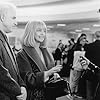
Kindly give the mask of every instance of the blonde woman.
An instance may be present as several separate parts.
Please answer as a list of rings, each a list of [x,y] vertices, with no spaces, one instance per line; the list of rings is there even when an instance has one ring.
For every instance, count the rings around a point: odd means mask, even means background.
[[[59,65],[55,66],[54,63],[53,57],[52,56],[48,51],[46,45],[46,37],[47,29],[45,23],[42,21],[32,21],[28,22],[25,28],[25,32],[22,39],[22,50],[17,54],[17,58],[18,64],[20,71],[22,77],[27,85],[28,96],[27,100],[56,100],[56,98],[55,96],[51,96],[52,90],[49,96],[50,97],[46,96],[45,89],[46,88],[45,83],[49,80],[50,76],[54,75],[54,78],[57,78],[59,75],[55,72],[59,72],[61,70],[61,66]]]

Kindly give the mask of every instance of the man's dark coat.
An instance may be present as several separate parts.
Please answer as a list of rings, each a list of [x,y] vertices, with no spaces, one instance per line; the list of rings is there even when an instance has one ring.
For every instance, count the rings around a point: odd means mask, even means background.
[[[16,96],[20,95],[21,94],[21,90],[20,86],[25,86],[25,85],[20,76],[17,67],[18,69],[16,59],[9,45],[6,37],[3,33],[3,32],[0,31],[0,100],[16,100]]]

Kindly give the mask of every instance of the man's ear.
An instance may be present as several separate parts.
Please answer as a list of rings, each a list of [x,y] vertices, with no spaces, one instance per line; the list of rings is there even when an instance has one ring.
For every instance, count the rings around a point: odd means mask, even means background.
[[[3,22],[5,18],[4,14],[0,15],[0,21]]]

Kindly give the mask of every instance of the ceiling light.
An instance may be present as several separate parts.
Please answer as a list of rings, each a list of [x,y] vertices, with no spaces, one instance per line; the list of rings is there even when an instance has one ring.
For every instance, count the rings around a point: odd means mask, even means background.
[[[75,34],[77,32],[71,31],[70,32],[71,34]]]
[[[81,28],[84,30],[90,30],[90,28]]]
[[[100,24],[94,24],[93,27],[100,27]]]
[[[57,26],[66,26],[66,24],[57,24]]]
[[[47,26],[47,28],[54,28],[54,26]]]
[[[74,31],[78,32],[82,32],[82,30],[75,29],[77,30]]]

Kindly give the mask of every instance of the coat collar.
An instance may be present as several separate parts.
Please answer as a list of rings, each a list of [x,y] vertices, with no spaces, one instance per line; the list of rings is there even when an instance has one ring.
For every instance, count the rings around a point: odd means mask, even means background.
[[[16,58],[8,42],[7,36],[0,30],[0,39],[2,42],[4,46],[4,47],[8,54],[12,62],[14,68],[18,75],[18,68],[15,67],[19,67],[17,65]]]
[[[31,47],[23,46],[23,48],[26,53],[31,59],[33,61],[34,61],[37,66],[40,70],[40,71],[44,71],[48,69],[47,68],[43,63],[40,58],[36,50],[34,49],[36,48]]]
[[[4,43],[5,39],[7,39],[6,36],[7,35],[3,35],[5,34],[0,30],[0,41],[1,39]]]
[[[53,67],[54,66],[54,62],[53,59],[49,53],[46,48],[41,48],[41,52],[42,51],[45,62],[46,65],[44,65],[37,52],[35,48],[33,47],[29,47],[23,46],[24,51],[26,52],[28,56],[32,59],[32,62],[33,60],[41,71],[47,70]]]

